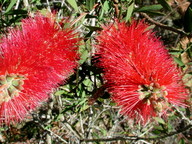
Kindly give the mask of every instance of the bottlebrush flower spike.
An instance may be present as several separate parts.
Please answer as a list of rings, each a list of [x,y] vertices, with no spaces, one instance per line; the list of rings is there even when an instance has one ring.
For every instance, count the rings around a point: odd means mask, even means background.
[[[52,15],[48,17],[38,14],[33,18],[31,17],[23,20],[22,22],[21,29],[16,29],[10,30],[9,34],[1,40],[0,47],[1,56],[0,57],[0,123],[4,123],[8,124],[13,123],[20,121],[25,118],[28,113],[32,110],[39,106],[41,102],[45,101],[49,98],[48,94],[51,93],[53,88],[54,88],[71,74],[73,70],[77,65],[77,60],[80,58],[77,52],[79,39],[76,34],[72,28],[68,28],[62,29],[55,20],[54,16]]]
[[[114,21],[114,23],[104,27],[99,36],[97,36],[98,44],[97,46],[100,57],[98,65],[104,69],[104,76],[108,90],[112,94],[112,98],[122,109],[122,114],[127,115],[131,118],[135,118],[137,122],[140,121],[144,123],[154,116],[159,116],[166,113],[167,109],[169,109],[171,104],[181,106],[186,106],[185,102],[184,102],[187,98],[187,94],[183,84],[182,85],[180,73],[173,61],[168,52],[159,40],[154,34],[151,30],[147,30],[148,25],[142,21],[138,22],[133,20],[132,25],[128,26],[123,22]]]

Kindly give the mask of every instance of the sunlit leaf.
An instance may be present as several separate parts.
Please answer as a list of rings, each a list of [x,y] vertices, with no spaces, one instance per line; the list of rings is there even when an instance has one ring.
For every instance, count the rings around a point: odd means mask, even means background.
[[[78,11],[78,8],[76,0],[67,0],[68,3],[73,7],[75,11]]]
[[[92,10],[95,3],[95,0],[86,0],[86,7],[88,10]]]
[[[8,7],[5,12],[6,13],[10,11],[12,7],[16,4],[17,0],[11,0],[11,1]]]
[[[165,124],[165,122],[162,118],[158,117],[154,117],[154,118],[157,122],[161,124]]]
[[[180,66],[182,67],[185,66],[185,65],[180,58],[176,57],[174,57],[174,61]]]
[[[127,10],[127,12],[125,20],[128,21],[131,17],[133,12],[134,6],[134,2],[132,1],[128,7]]]

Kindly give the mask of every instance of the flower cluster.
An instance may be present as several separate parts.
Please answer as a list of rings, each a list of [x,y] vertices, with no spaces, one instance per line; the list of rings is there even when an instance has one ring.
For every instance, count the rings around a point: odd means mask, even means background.
[[[186,106],[185,101],[187,98],[187,92],[181,80],[180,72],[174,63],[168,52],[152,31],[147,29],[149,27],[142,21],[138,22],[134,20],[131,25],[127,26],[124,22],[115,21],[115,23],[103,26],[103,30],[96,38],[98,42],[97,46],[100,57],[98,65],[104,69],[104,76],[108,90],[112,94],[112,98],[121,108],[122,114],[127,115],[131,118],[135,118],[145,123],[149,119],[154,116],[160,116],[170,109],[170,104],[181,106]],[[36,13],[35,17],[31,17],[23,20],[20,29],[11,29],[9,33],[1,39],[0,46],[0,123],[4,123],[8,124],[20,121],[25,118],[27,114],[49,98],[49,95],[56,86],[64,81],[73,71],[77,64],[79,57],[77,52],[80,40],[72,28],[63,28],[62,25],[68,22],[56,22],[54,15],[44,16]]]
[[[98,54],[100,55],[99,64],[104,70],[104,76],[108,90],[112,94],[112,98],[121,108],[121,113],[130,117],[130,118],[134,118],[138,121],[147,122],[151,117],[156,116],[160,116],[166,113],[167,110],[170,109],[170,104],[181,106],[185,106],[185,100],[187,97],[186,90],[181,80],[181,76],[179,70],[174,63],[168,52],[159,40],[151,30],[147,29],[149,26],[142,21],[138,22],[133,20],[132,24],[128,26],[123,22],[116,21],[112,24],[103,27],[103,31],[97,36],[98,44],[96,46],[98,50]]]
[[[0,45],[0,114],[0,123],[4,123],[8,124],[20,121],[32,110],[36,108],[41,102],[46,101],[49,97],[49,95],[52,91],[58,84],[63,82],[73,71],[73,70],[77,65],[77,60],[80,58],[77,52],[79,39],[73,29],[69,28],[62,28],[55,19],[53,15],[48,16],[44,16],[40,14],[36,14],[36,16],[25,19],[22,21],[21,28],[13,29],[6,36],[2,38]]]

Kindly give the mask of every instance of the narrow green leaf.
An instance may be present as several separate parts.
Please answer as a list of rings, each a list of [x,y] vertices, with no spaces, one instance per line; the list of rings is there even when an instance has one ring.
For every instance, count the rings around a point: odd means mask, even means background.
[[[101,12],[99,16],[99,20],[102,20],[103,18],[104,13],[108,12],[107,13],[109,12],[109,2],[107,1],[106,0],[102,6]]]
[[[188,32],[192,33],[192,3],[188,8],[186,12],[185,11],[184,22],[184,29],[187,33]]]
[[[89,28],[90,31],[94,31],[101,30],[103,29],[101,27],[93,26],[89,26],[85,25],[85,27]]]
[[[178,144],[185,144],[185,140],[183,138],[181,139],[180,140]]]
[[[146,11],[144,12],[150,15],[157,16],[164,16],[165,14],[160,12],[150,11]]]
[[[160,131],[155,129],[155,130],[152,131],[153,134],[158,135],[162,133]]]
[[[166,0],[158,0],[158,1],[164,8],[165,9],[169,11],[173,10],[172,9],[169,4],[168,4]]]
[[[67,0],[68,3],[73,7],[75,11],[78,11],[78,7],[76,1],[74,0]]]
[[[174,57],[174,61],[180,66],[182,67],[185,66],[185,65],[180,58],[176,57]]]
[[[103,19],[104,11],[103,9],[102,9],[98,19],[101,20]]]
[[[165,122],[162,118],[158,117],[154,117],[154,118],[157,122],[161,124],[165,124]]]
[[[85,79],[83,82],[84,85],[87,86],[92,86],[92,81],[89,79]]]
[[[56,94],[53,95],[58,96],[63,94],[67,91],[62,90],[60,90],[54,93]]]
[[[183,50],[170,50],[169,53],[173,55],[178,55],[183,53]]]
[[[192,65],[192,62],[188,62],[190,63],[187,63],[187,65]]]
[[[79,61],[80,64],[83,64],[88,58],[89,52],[86,50],[82,51],[81,52],[81,59]]]
[[[18,10],[13,10],[9,11],[6,13],[4,14],[7,15],[19,15],[19,14],[23,15],[27,15],[28,12],[25,10],[20,10],[22,9]]]
[[[171,131],[173,128],[172,124],[171,124],[169,121],[167,125],[168,131]]]
[[[103,9],[105,12],[109,10],[109,2],[107,1],[105,1],[103,5]]]
[[[140,12],[153,11],[157,11],[162,9],[163,7],[159,4],[155,5],[151,5],[142,7],[135,10],[135,11]]]
[[[92,10],[95,3],[95,0],[86,0],[86,7],[89,11]]]
[[[82,112],[88,109],[90,106],[85,104],[86,105],[84,105],[80,108],[80,112]]]
[[[125,19],[127,23],[128,22],[132,15],[134,7],[134,1],[132,1],[128,7],[126,17]]]
[[[12,7],[16,4],[17,0],[11,0],[11,2],[5,12],[6,13],[10,11]]]

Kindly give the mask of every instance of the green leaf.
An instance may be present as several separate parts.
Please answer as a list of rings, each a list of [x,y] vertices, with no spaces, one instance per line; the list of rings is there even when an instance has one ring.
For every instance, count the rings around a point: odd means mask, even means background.
[[[187,49],[186,47],[185,51],[188,55],[189,58],[192,58],[192,43],[190,43],[187,45]]]
[[[78,105],[82,105],[86,103],[87,99],[86,98],[85,99],[83,95],[82,100],[81,98],[78,104]],[[84,93],[84,92],[83,91],[83,93]]]
[[[126,17],[125,18],[126,22],[128,22],[132,15],[134,7],[134,1],[132,1],[128,7]]]
[[[154,117],[154,118],[157,122],[161,124],[165,124],[165,122],[162,118],[158,117]]]
[[[85,25],[85,27],[86,27],[91,31],[103,30],[102,29],[101,27],[93,26],[89,26]]]
[[[86,0],[86,7],[89,11],[92,10],[95,3],[95,0]]]
[[[85,104],[86,105],[84,105],[80,108],[80,112],[87,110],[90,106]]]
[[[7,15],[19,15],[19,14],[23,15],[27,15],[28,12],[25,10],[20,10],[22,9],[18,10],[13,10],[9,11],[6,13],[4,14]]]
[[[164,16],[165,14],[160,12],[148,11],[144,12],[146,13],[153,16]]]
[[[174,128],[173,127],[170,122],[169,122],[167,126],[169,132],[170,131]]]
[[[103,9],[104,11],[108,11],[109,9],[109,2],[107,1],[105,1],[103,5]]]
[[[169,4],[168,4],[166,0],[158,0],[158,4],[159,2],[164,8],[165,9],[169,11],[173,10],[172,9]]]
[[[159,4],[155,5],[151,5],[142,7],[135,10],[135,11],[140,12],[144,12],[149,11],[147,12],[152,11],[157,11],[162,9],[163,7]]]
[[[185,32],[189,32],[192,33],[192,4],[190,4],[190,5],[185,13],[184,20],[184,28]]]
[[[54,93],[56,94],[53,95],[58,96],[63,94],[67,91],[62,90],[60,90]]]
[[[100,130],[103,136],[107,136],[107,132],[108,133],[104,128],[101,128]]]
[[[159,126],[154,126],[154,128],[152,132],[153,133],[157,135],[161,134],[163,130],[162,126],[158,125]],[[155,135],[155,137],[156,137],[156,136]]]
[[[5,129],[7,128],[1,127],[0,128],[0,132],[7,130]]]
[[[17,0],[11,0],[11,2],[5,12],[6,13],[10,11],[12,7],[16,4]]]
[[[84,85],[87,86],[92,86],[92,81],[89,79],[85,79],[83,82]]]
[[[82,64],[88,59],[89,53],[87,50],[82,51],[80,52],[81,54],[81,59],[79,61],[80,64]]]
[[[76,1],[74,0],[67,0],[68,3],[73,7],[75,11],[78,11],[78,7]]]
[[[181,139],[180,140],[178,144],[185,144],[185,140],[183,138]]]
[[[187,65],[192,65],[192,62],[188,62],[190,63],[187,63]]]
[[[174,61],[180,66],[182,67],[185,66],[185,65],[180,58],[176,57],[174,57]]]
[[[161,134],[161,132],[160,131],[155,129],[156,130],[154,130],[151,132],[157,135]]]
[[[109,7],[110,9],[109,5],[109,1],[105,1],[103,5],[102,6],[101,12],[99,16],[99,20],[103,19],[103,17],[104,13],[108,13],[109,11]]]
[[[183,50],[170,50],[169,53],[173,55],[179,55],[183,53]]]

